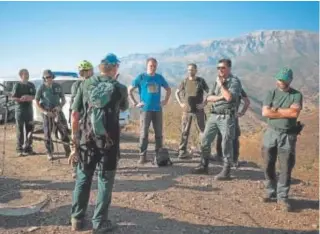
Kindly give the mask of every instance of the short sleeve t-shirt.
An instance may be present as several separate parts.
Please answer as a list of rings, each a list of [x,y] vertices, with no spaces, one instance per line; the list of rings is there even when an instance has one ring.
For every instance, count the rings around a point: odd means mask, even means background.
[[[29,82],[25,83],[19,82],[15,84],[12,91],[12,96],[18,98],[20,98],[25,95],[35,96],[36,91],[35,86],[33,83]],[[32,109],[32,101],[28,102],[17,102],[16,109],[16,111],[20,111]]]
[[[145,73],[138,75],[134,81],[133,79],[132,86],[139,89],[140,99],[144,104],[142,108],[143,111],[160,111],[161,109],[161,87],[166,88],[170,87],[169,86],[167,82],[163,76],[157,73],[153,76],[151,76]]]
[[[265,106],[279,108],[291,108],[289,107],[293,104],[299,105],[302,110],[303,101],[303,97],[302,94],[298,91],[292,88],[290,90],[286,92],[279,89],[277,89],[268,92],[264,100],[263,105]],[[297,119],[296,118],[292,118],[272,119],[268,118],[268,124],[273,127],[281,129],[287,130],[295,126],[296,126]]]
[[[64,93],[62,88],[60,84],[56,83],[53,83],[51,87],[49,87],[44,84],[41,85],[37,91],[35,99],[40,102],[40,103],[43,107],[47,109],[51,109],[59,105],[60,103],[60,99],[64,97]]]
[[[187,107],[186,111],[194,113],[197,112],[196,104],[200,104],[204,101],[203,100],[204,91],[208,93],[209,92],[209,88],[207,84],[204,79],[200,77],[196,77],[196,79],[192,80],[187,78],[182,81],[179,87],[179,90],[183,92],[182,93],[184,97],[184,101],[187,105]]]

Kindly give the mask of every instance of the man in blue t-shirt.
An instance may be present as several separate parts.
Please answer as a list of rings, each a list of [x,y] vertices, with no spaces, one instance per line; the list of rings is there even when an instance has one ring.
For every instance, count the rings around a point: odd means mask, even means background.
[[[167,104],[171,94],[171,89],[165,79],[162,75],[156,73],[157,65],[157,60],[153,58],[149,58],[146,63],[147,67],[147,72],[139,75],[136,78],[132,83],[128,90],[130,99],[134,106],[140,108],[141,112],[140,113],[140,158],[139,163],[142,164],[146,162],[146,155],[148,144],[148,133],[151,121],[155,134],[155,148],[156,154],[161,147],[162,149],[162,107]],[[140,98],[140,102],[136,101],[133,95],[133,91],[138,88]],[[163,87],[166,91],[165,99],[161,101],[161,87]]]

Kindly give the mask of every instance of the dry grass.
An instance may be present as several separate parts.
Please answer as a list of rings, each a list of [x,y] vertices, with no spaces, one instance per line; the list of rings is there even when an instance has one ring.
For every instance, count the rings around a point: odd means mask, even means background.
[[[297,144],[297,153],[296,164],[293,175],[298,177],[307,181],[311,181],[315,182],[318,181],[319,167],[319,122],[318,109],[308,109],[307,113],[303,112],[300,118],[306,125],[301,135],[299,136]],[[261,149],[261,143],[264,126],[255,120],[252,124],[253,119],[241,120],[243,124],[241,124],[242,128],[242,134],[240,138],[240,159],[254,162],[261,166],[262,166]],[[165,107],[163,116],[164,120],[164,140],[167,145],[174,146],[176,150],[180,141],[181,127],[181,121],[182,111],[178,104],[174,103],[171,103]],[[189,147],[198,145],[198,136],[193,122],[189,142]],[[139,121],[133,121],[126,129],[130,132],[139,133]],[[153,139],[153,130],[151,127],[149,137],[152,142]],[[255,124],[255,128],[251,127]],[[213,145],[214,148],[215,141]]]

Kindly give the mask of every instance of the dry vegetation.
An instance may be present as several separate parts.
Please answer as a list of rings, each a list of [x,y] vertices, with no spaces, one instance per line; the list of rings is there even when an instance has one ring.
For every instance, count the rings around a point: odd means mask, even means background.
[[[137,165],[138,153],[137,144],[138,122],[131,123],[122,133],[121,148],[121,158],[118,168],[109,218],[120,226],[114,233],[123,234],[141,234],[160,233],[175,234],[179,233],[198,234],[208,233],[239,234],[296,234],[300,233],[311,234],[318,233],[318,200],[319,196],[318,185],[318,115],[309,113],[301,117],[307,125],[298,142],[297,153],[297,161],[293,176],[293,183],[290,194],[296,211],[292,213],[283,212],[274,204],[263,204],[259,198],[263,193],[263,172],[255,164],[262,165],[260,154],[261,131],[249,133],[245,131],[241,137],[241,159],[252,162],[237,170],[233,170],[234,179],[226,182],[215,182],[212,176],[220,171],[221,165],[213,162],[210,166],[210,172],[208,176],[190,174],[191,169],[197,165],[199,158],[195,158],[191,160],[179,160],[173,157],[174,166],[157,168],[150,163],[143,165]],[[55,154],[56,160],[51,163],[47,161],[43,142],[34,142],[34,147],[38,154],[34,156],[22,157],[17,157],[15,153],[15,129],[14,125],[8,125],[6,143],[6,152],[5,161],[1,160],[5,168],[4,175],[0,177],[0,202],[15,205],[23,203],[27,205],[39,197],[27,196],[36,192],[47,195],[49,199],[48,203],[39,213],[18,217],[0,216],[0,233],[6,234],[27,233],[31,230],[36,234],[71,234],[69,222],[74,181],[71,177],[71,169],[63,155]],[[180,124],[181,112],[177,105],[171,104],[166,107],[164,115],[165,143],[171,149],[177,149],[177,143],[180,137]],[[85,231],[80,233],[90,233],[90,219],[93,214],[94,204],[97,193],[97,183],[95,178],[93,184],[86,220]],[[0,145],[3,146],[2,137],[3,129],[1,125],[0,133]],[[150,144],[149,157],[153,156],[153,144]],[[196,137],[193,132],[190,142],[195,141]],[[149,138],[153,140],[152,131]],[[5,198],[1,196],[10,193]]]
[[[305,111],[302,112],[300,119],[306,125],[302,133],[298,138],[297,147],[297,154],[296,165],[294,171],[294,176],[297,176],[306,181],[318,182],[319,166],[319,119],[318,110],[311,106],[307,106]],[[262,160],[260,151],[263,132],[266,126],[264,122],[258,120],[253,113],[249,110],[247,116],[240,120],[242,134],[240,138],[240,142],[241,146],[240,151],[240,160],[250,161],[262,166]],[[163,116],[164,120],[164,134],[165,144],[172,146],[176,149],[179,143],[181,131],[181,127],[180,126],[182,113],[181,109],[177,103],[170,103],[165,109]],[[195,126],[193,121],[189,141],[189,147],[196,146],[198,141],[198,137]],[[137,133],[139,132],[139,121],[135,120],[127,127],[127,130]],[[151,126],[149,138],[153,142],[153,130]],[[215,151],[215,142],[213,142],[213,152]],[[206,112],[208,113],[208,108]]]

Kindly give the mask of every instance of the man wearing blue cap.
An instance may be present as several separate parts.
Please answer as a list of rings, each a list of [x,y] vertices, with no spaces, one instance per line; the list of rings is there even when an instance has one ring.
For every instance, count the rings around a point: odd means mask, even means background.
[[[279,205],[286,211],[292,211],[292,208],[288,200],[288,195],[290,188],[292,170],[295,164],[295,153],[297,137],[303,126],[297,120],[298,117],[302,108],[302,101],[303,97],[300,92],[290,87],[290,85],[293,79],[293,73],[291,69],[287,68],[282,68],[275,77],[276,79],[277,88],[268,92],[263,103],[262,115],[267,118],[268,126],[263,138],[263,144],[262,153],[265,163],[266,193],[262,200],[265,202],[271,202],[277,200]],[[280,173],[278,182],[277,183],[276,168],[276,163],[277,157],[278,155],[280,166]]]
[[[69,158],[69,164],[79,161],[77,168],[75,188],[73,192],[73,198],[71,218],[72,230],[78,230],[82,228],[85,215],[89,199],[92,180],[96,166],[98,167],[98,191],[96,205],[92,221],[93,229],[93,233],[105,233],[112,230],[113,226],[111,222],[108,218],[109,207],[111,202],[112,192],[119,153],[120,132],[119,119],[119,110],[125,111],[128,107],[128,95],[126,86],[120,84],[115,78],[118,73],[119,64],[120,62],[114,54],[108,54],[101,62],[99,66],[100,75],[96,76],[95,75],[86,80],[80,85],[72,106],[72,139],[75,146]],[[81,117],[81,122],[78,121]]]
[[[151,121],[153,126],[155,134],[155,147],[156,155],[158,155],[159,150],[163,147],[162,130],[163,121],[162,118],[162,108],[168,103],[171,93],[171,89],[168,84],[164,77],[156,72],[157,67],[158,63],[155,58],[148,58],[146,62],[147,68],[147,72],[139,75],[137,77],[129,88],[129,96],[134,106],[141,109],[140,116],[140,141],[139,145],[140,151],[140,158],[139,163],[142,164],[146,162],[146,156],[148,145],[148,134]],[[138,87],[140,98],[140,102],[137,102],[133,95],[133,91]],[[161,86],[166,90],[166,94],[164,99],[165,100],[161,101]]]

